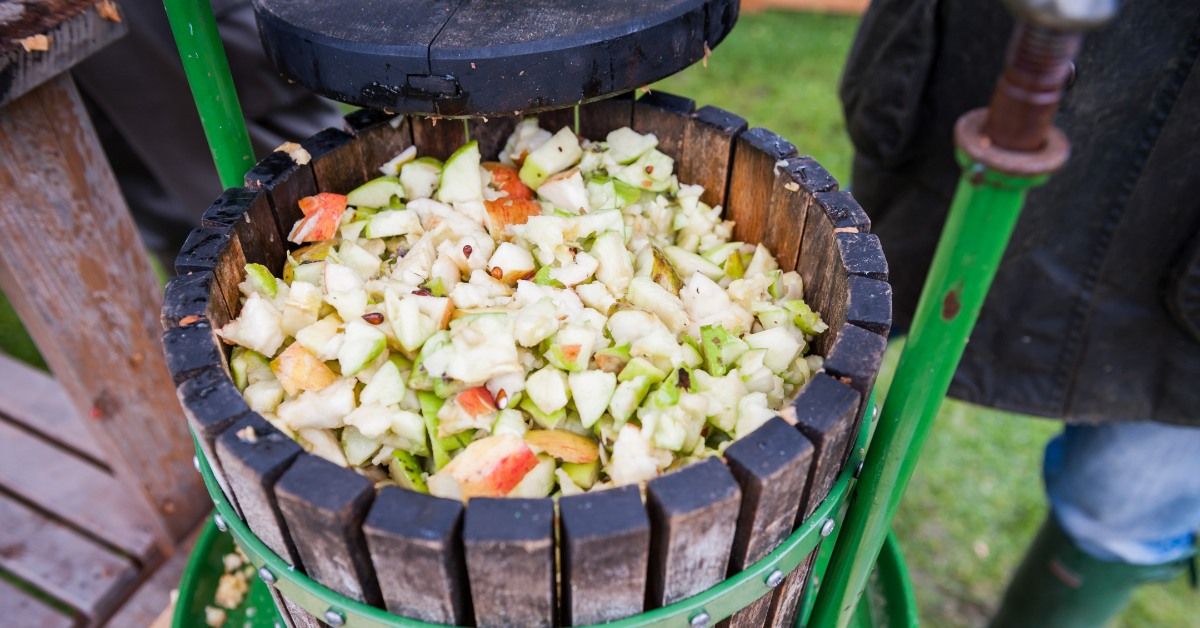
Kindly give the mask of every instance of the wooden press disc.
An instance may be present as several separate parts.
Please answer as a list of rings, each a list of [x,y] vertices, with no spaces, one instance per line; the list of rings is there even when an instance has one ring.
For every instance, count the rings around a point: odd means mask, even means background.
[[[253,0],[265,50],[283,76],[329,98],[356,105],[398,112],[454,116],[505,115],[559,108],[635,89],[681,70],[704,57],[732,28],[738,15],[738,0],[527,0],[519,3],[500,0],[342,0],[334,3],[315,0]]]

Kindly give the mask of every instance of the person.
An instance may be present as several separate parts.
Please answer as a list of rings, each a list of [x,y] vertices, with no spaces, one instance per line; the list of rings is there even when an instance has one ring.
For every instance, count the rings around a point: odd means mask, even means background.
[[[200,216],[222,190],[161,2],[126,2],[119,7],[128,31],[125,36],[71,70],[145,244],[169,270],[189,231],[199,224]],[[336,105],[282,79],[262,51],[250,2],[242,0],[214,0],[213,8],[245,117],[255,155],[260,159],[285,141],[298,141],[328,127],[342,127]]]
[[[955,398],[1001,409],[1064,420],[1067,426],[1045,449],[1043,474],[1051,512],[1013,578],[992,622],[994,626],[1099,626],[1120,611],[1137,585],[1178,575],[1194,552],[1200,517],[1200,217],[1200,44],[1200,3],[1174,0],[1127,4],[1109,25],[1086,35],[1056,123],[1073,143],[1071,161],[1044,186],[1032,190],[949,393]],[[841,95],[848,130],[856,150],[852,177],[853,193],[868,210],[891,264],[897,327],[909,324],[959,176],[951,134],[959,115],[988,103],[1001,68],[1013,21],[1001,3],[960,3],[931,0],[874,0],[864,17],[842,78]]]

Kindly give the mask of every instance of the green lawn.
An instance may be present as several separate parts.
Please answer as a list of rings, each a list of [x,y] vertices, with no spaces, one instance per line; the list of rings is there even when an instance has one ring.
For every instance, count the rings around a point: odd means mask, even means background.
[[[945,403],[895,525],[911,569],[924,624],[932,626],[981,625],[1003,589],[1006,577],[1046,510],[1039,479],[1041,448],[1058,427],[1055,423],[1009,415],[954,402]],[[714,51],[707,68],[697,66],[654,86],[737,112],[756,125],[771,128],[794,142],[802,152],[813,155],[843,182],[848,176],[851,149],[845,135],[836,94],[838,74],[858,21],[854,18],[771,12],[744,16],[730,38]],[[1120,621],[1121,626],[1200,626],[1200,597],[1181,581],[1142,590]],[[0,350],[37,362],[37,355],[5,300],[0,296]],[[897,357],[895,347],[889,353],[889,364]]]
[[[1008,576],[1046,512],[1040,480],[1042,446],[1059,428],[1057,423],[998,412],[949,400],[943,407],[894,525],[911,569],[923,623],[932,626],[982,626],[1004,588]],[[745,116],[752,125],[772,128],[823,163],[840,181],[848,178],[851,153],[837,97],[839,74],[857,25],[857,18],[794,13],[770,12],[743,16],[729,39],[714,51],[707,68],[698,65],[654,87],[688,96],[703,104],[714,104]],[[1182,579],[1169,585],[1143,588],[1119,622],[1120,626],[1200,626],[1200,598]],[[889,351],[889,367],[898,355],[897,346]]]

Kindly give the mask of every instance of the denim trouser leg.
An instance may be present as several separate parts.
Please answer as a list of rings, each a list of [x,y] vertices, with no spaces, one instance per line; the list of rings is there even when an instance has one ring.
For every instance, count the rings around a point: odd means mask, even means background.
[[[1082,550],[1099,559],[1138,564],[1162,564],[1192,555],[1195,548],[1195,534],[1200,525],[1200,428],[1173,426],[1148,421],[1097,425],[1069,425],[1046,446],[1044,466],[1044,477],[1051,508],[1060,525]]]

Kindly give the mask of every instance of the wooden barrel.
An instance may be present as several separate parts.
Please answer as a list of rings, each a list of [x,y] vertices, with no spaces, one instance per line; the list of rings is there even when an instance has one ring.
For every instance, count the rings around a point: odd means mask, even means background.
[[[245,176],[245,187],[226,190],[207,211],[176,260],[177,277],[168,284],[163,313],[165,351],[188,419],[230,500],[253,532],[280,557],[330,589],[406,617],[451,624],[546,626],[599,623],[670,604],[705,590],[770,553],[823,501],[847,458],[881,361],[892,314],[885,258],[865,212],[818,163],[769,130],[750,127],[735,114],[659,92],[637,100],[627,96],[583,105],[579,112],[580,135],[596,140],[622,125],[658,135],[660,149],[677,160],[679,180],[705,186],[704,202],[725,207],[726,217],[737,222],[733,239],[767,244],[784,270],[797,269],[804,281],[806,298],[831,327],[813,343],[826,362],[782,414],[728,448],[723,459],[709,459],[650,481],[643,496],[635,487],[623,487],[559,499],[474,499],[467,504],[391,487],[377,492],[366,478],[307,453],[247,407],[228,376],[228,352],[213,332],[236,315],[244,264],[257,261],[279,272],[286,256],[285,235],[299,215],[297,200],[320,191],[346,192],[374,175],[381,164],[414,143],[422,153],[444,158],[471,135],[486,158],[494,157],[518,120],[513,118],[470,121],[401,118],[365,110],[347,115],[345,130],[328,129],[300,143],[312,157],[302,165],[282,151],[266,157]],[[734,626],[792,625],[811,559],[774,591],[729,619]],[[314,618],[276,593],[281,610],[292,626],[318,625]],[[541,114],[542,126],[555,129],[575,123],[572,110]]]

